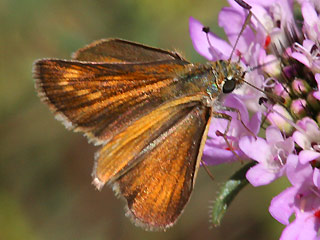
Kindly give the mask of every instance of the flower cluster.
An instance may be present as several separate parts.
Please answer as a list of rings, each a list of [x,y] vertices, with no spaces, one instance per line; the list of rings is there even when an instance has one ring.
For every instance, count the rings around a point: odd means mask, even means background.
[[[316,0],[271,0],[267,1],[255,0],[245,1],[250,5],[253,16],[241,35],[236,47],[236,40],[248,14],[248,9],[243,8],[233,0],[229,0],[230,6],[223,8],[219,15],[219,24],[225,31],[228,42],[221,39],[211,32],[206,31],[203,25],[196,19],[190,18],[190,34],[195,49],[203,56],[212,62],[220,59],[228,60],[234,46],[235,50],[232,59],[242,65],[244,69],[250,69],[244,79],[261,90],[260,92],[249,85],[244,84],[239,90],[225,98],[224,105],[238,108],[246,128],[237,119],[235,113],[228,113],[233,117],[227,137],[229,145],[218,132],[224,132],[227,123],[226,119],[214,119],[210,128],[203,156],[204,162],[209,165],[235,161],[241,158],[244,162],[247,158],[258,163],[248,171],[246,176],[248,181],[254,186],[259,186],[268,184],[280,177],[287,177],[292,186],[282,192],[271,201],[269,210],[272,216],[286,227],[281,235],[281,239],[319,239],[320,221],[320,106],[320,2]],[[254,66],[261,66],[254,70],[250,71]],[[256,137],[251,136],[256,133]]]

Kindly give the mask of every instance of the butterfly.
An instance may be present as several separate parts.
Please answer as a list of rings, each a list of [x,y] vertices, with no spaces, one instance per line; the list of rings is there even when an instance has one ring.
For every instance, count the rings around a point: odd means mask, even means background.
[[[199,167],[211,119],[215,117],[230,119],[228,115],[217,112],[217,107],[221,104],[220,99],[242,84],[245,74],[240,65],[229,60],[223,60],[201,64],[193,64],[184,59],[180,54],[120,39],[104,39],[92,43],[73,54],[72,60],[42,59],[35,62],[33,71],[38,94],[42,101],[46,103],[57,119],[61,120],[68,129],[84,133],[93,144],[101,146],[94,158],[93,183],[100,191],[105,184],[110,185],[118,196],[124,198],[127,204],[127,213],[136,224],[151,230],[166,229],[174,224],[183,211],[191,195]]]

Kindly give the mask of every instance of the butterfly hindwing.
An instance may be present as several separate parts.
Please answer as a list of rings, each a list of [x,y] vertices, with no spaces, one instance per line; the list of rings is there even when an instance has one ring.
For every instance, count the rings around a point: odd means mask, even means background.
[[[200,104],[201,95],[197,95],[189,97],[170,101],[160,106],[148,114],[142,117],[129,126],[123,131],[116,135],[102,147],[96,155],[94,173],[93,171],[94,183],[99,189],[106,183],[110,182],[126,172],[131,168],[135,166],[139,160],[139,156],[144,150],[146,146],[147,146],[162,134],[175,125],[177,121],[179,121],[187,115],[194,106]]]
[[[122,196],[126,199],[128,206],[128,214],[133,217],[134,221],[148,229],[164,229],[173,225],[182,212],[189,199],[192,190],[202,154],[202,150],[206,137],[211,116],[211,110],[201,105],[195,105],[186,112],[173,126],[147,145],[138,157],[136,165],[116,180],[114,184],[114,189]]]

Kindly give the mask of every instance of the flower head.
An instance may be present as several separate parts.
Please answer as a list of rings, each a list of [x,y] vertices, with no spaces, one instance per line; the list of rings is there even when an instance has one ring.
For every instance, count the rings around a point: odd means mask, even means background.
[[[222,9],[219,15],[219,26],[223,28],[229,41],[224,41],[209,31],[197,20],[190,18],[190,34],[195,49],[203,56],[212,61],[230,59],[238,62],[246,70],[245,81],[249,83],[245,84],[232,95],[224,104],[234,100],[240,104],[233,103],[239,110],[246,126],[258,137],[254,138],[239,122],[233,112],[229,131],[227,135],[228,144],[217,132],[222,132],[226,129],[227,123],[225,119],[213,119],[204,151],[204,159],[206,163],[213,164],[236,161],[235,153],[242,159],[251,159],[258,163],[247,172],[246,178],[254,187],[267,184],[282,176],[288,178],[292,186],[282,192],[272,200],[269,211],[273,217],[286,226],[280,239],[319,239],[320,222],[320,121],[320,5],[318,0],[297,0],[298,4],[294,4],[294,0],[267,1],[257,0],[246,0],[252,6],[251,11],[254,15],[240,36],[237,45],[236,41],[248,14],[248,10],[244,9],[232,0],[229,1],[230,6]],[[295,15],[298,11],[303,18],[302,24]],[[260,92],[249,85],[253,85],[261,90]],[[263,122],[265,127],[256,126]],[[294,221],[289,221],[291,216],[295,217]],[[259,119],[262,112],[263,120]],[[233,151],[228,149],[231,144]]]
[[[315,160],[320,160],[320,131],[319,127],[315,121],[307,117],[301,120],[297,123],[300,128],[296,131],[294,132],[293,137],[295,141],[302,149],[302,150],[299,154],[299,159],[302,163],[306,163]]]
[[[319,8],[319,2],[313,1],[315,2],[309,1],[303,1],[301,7],[302,14],[304,19],[304,31],[308,38],[309,39],[315,42],[319,41],[320,35],[320,18],[319,14],[315,8],[317,4]]]
[[[313,95],[316,99],[320,101],[320,73],[316,73],[318,74],[315,74],[315,79],[317,83],[317,91],[314,92]]]
[[[320,51],[314,41],[313,41],[309,39],[305,39],[302,45],[299,43],[295,43],[293,47],[293,52],[291,53],[291,57],[297,60],[303,64],[307,67],[312,71],[316,73],[320,73]],[[319,37],[320,39],[320,34]]]
[[[266,131],[266,139],[260,138],[255,139],[249,136],[242,137],[239,142],[239,146],[242,151],[249,157],[254,160],[258,162],[258,164],[251,168],[247,173],[247,178],[250,183],[254,186],[256,186],[268,184],[284,174],[286,168],[286,164],[288,155],[292,153],[294,149],[294,143],[292,138],[285,139],[278,128],[274,126],[269,126]]]
[[[232,94],[227,96],[224,102],[225,106],[233,107],[239,110],[243,123],[249,128],[251,132],[249,132],[237,118],[237,113],[233,112],[229,112],[223,111],[222,112],[226,113],[232,117],[229,130],[226,134],[228,141],[231,146],[233,151],[231,151],[230,147],[225,140],[222,135],[226,129],[229,121],[227,119],[215,118],[212,119],[208,134],[208,139],[205,146],[203,154],[203,159],[206,164],[211,165],[215,165],[228,162],[232,162],[238,160],[238,157],[244,156],[238,145],[239,139],[244,136],[251,135],[252,133],[256,134],[259,132],[261,120],[261,114],[257,113],[249,119],[249,115],[247,110],[245,106],[241,100]],[[235,152],[238,156],[235,156],[233,152]]]
[[[319,186],[320,178],[320,174],[319,169],[314,169],[308,164],[301,164],[298,160],[298,156],[294,155],[290,155],[288,158],[287,174],[292,186],[286,189],[272,200],[269,210],[273,217],[283,224],[287,225],[282,234],[281,239],[318,239],[318,231],[320,228],[320,184]],[[291,223],[288,219],[294,214],[295,218]]]

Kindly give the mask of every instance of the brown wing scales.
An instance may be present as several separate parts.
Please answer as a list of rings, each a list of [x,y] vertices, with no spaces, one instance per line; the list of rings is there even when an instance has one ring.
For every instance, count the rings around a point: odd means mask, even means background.
[[[74,55],[72,61],[49,59],[40,60],[35,63],[34,70],[34,75],[39,96],[68,128],[83,132],[97,144],[103,144],[97,155],[93,175],[95,184],[99,189],[107,182],[113,184],[117,191],[128,201],[128,212],[136,222],[143,225],[147,228],[162,229],[169,227],[176,221],[189,199],[197,172],[211,117],[211,110],[201,104],[207,91],[186,79],[179,78],[181,73],[189,71],[187,66],[188,62],[176,53],[150,47],[119,39],[108,39],[95,42],[77,51]]]
[[[79,50],[73,54],[73,59],[77,60],[95,62],[104,62],[108,63],[121,62],[133,62],[137,63],[150,62],[168,60],[182,60],[186,63],[189,63],[181,57],[178,53],[174,52],[167,51],[157,48],[155,48],[133,42],[125,40],[119,39],[103,39],[94,42]]]
[[[168,102],[160,106],[148,114],[142,117],[129,126],[122,132],[113,137],[112,139],[101,148],[96,156],[95,168],[93,173],[94,183],[99,190],[107,182],[111,182],[119,176],[124,174],[138,162],[139,156],[145,149],[145,147],[164,132],[171,128],[193,108],[194,106],[199,104],[200,96],[195,95],[195,96],[183,98]]]
[[[54,60],[48,60],[44,59],[35,63],[34,74],[37,80],[36,85],[40,96],[43,101],[47,103],[56,114],[58,119],[62,119],[66,126],[77,131],[81,131],[98,143],[106,142],[142,116],[150,112],[157,107],[169,99],[161,93],[161,90],[175,83],[174,78],[176,71],[184,70],[184,63],[176,60],[172,61],[159,61],[155,63],[135,64],[97,64],[74,61]]]
[[[202,153],[202,144],[206,138],[206,130],[210,115],[210,110],[199,105],[194,107],[176,124],[167,131],[163,133],[146,147],[141,155],[138,164],[116,180],[115,187],[122,196],[127,200],[129,213],[137,223],[142,225],[147,228],[156,229],[161,229],[169,227],[175,222],[182,212],[185,205],[188,201],[194,184],[194,179]]]

